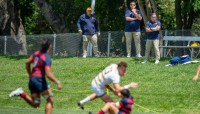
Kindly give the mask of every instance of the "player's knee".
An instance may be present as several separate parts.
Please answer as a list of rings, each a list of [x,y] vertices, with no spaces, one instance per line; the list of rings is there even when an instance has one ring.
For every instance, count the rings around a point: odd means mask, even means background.
[[[34,99],[34,103],[33,107],[36,108],[40,106],[40,98],[36,98]]]
[[[53,103],[53,97],[49,97],[47,100],[47,102],[49,102]]]
[[[34,108],[38,108],[40,105],[41,104],[34,104],[33,106]]]
[[[49,104],[53,105],[53,97],[51,97],[53,96],[49,97],[46,99],[47,103],[51,103]]]
[[[42,96],[47,100],[49,100],[53,99],[52,96],[53,98],[53,94],[47,94]]]
[[[107,101],[106,106],[110,106],[111,104],[112,103],[108,102]]]

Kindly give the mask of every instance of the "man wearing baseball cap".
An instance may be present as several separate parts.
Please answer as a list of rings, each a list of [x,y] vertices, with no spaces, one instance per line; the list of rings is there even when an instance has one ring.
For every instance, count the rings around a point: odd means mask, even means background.
[[[86,58],[87,54],[87,47],[89,40],[92,43],[93,47],[93,51],[96,57],[99,57],[98,52],[97,35],[99,36],[100,35],[100,31],[98,23],[96,19],[92,13],[92,9],[93,8],[89,7],[86,9],[86,13],[81,15],[78,20],[77,23],[78,31],[82,34],[83,38],[83,58]]]

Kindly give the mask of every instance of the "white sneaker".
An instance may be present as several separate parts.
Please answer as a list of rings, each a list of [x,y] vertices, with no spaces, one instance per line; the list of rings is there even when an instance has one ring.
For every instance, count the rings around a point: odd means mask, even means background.
[[[132,56],[129,54],[127,54],[127,58],[130,58]]]
[[[136,57],[140,58],[143,57],[139,54],[137,54]]]
[[[142,61],[144,62],[140,62],[143,64],[147,63],[149,61],[147,60]]]
[[[22,87],[19,88],[13,91],[9,94],[9,97],[20,96],[21,93],[22,95],[23,91]]]
[[[156,59],[155,64],[158,64],[159,62],[159,60],[157,60]]]
[[[83,58],[86,58],[88,56],[84,55],[83,54]]]
[[[84,109],[84,105],[79,102],[77,104],[83,111]]]
[[[100,57],[99,54],[96,54],[95,57],[99,58]]]

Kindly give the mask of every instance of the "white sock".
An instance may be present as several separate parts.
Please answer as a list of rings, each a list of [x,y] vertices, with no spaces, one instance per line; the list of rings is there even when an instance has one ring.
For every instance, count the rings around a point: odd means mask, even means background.
[[[89,96],[84,99],[79,102],[82,104],[84,104],[90,101],[90,97]]]

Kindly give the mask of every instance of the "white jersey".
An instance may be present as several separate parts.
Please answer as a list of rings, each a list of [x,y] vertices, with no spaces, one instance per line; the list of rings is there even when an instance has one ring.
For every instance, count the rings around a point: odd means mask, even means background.
[[[118,65],[116,64],[111,64],[111,65],[107,67],[94,78],[93,81],[96,85],[102,87],[102,88],[106,85],[110,84],[111,83],[119,83],[120,81],[120,77],[117,67],[118,69]]]

